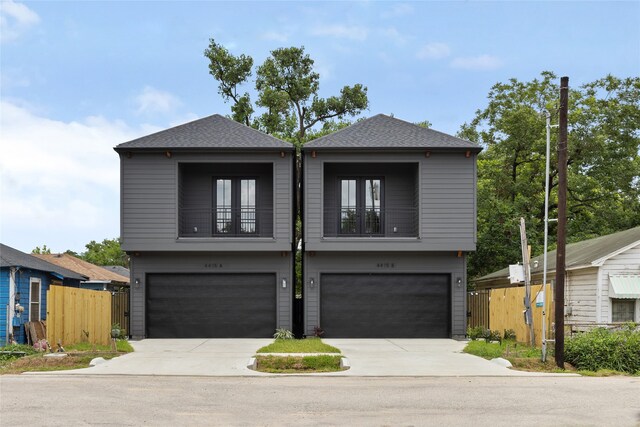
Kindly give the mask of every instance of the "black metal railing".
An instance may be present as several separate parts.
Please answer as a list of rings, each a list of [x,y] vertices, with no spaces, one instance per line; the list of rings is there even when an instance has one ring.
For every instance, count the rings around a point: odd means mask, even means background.
[[[404,208],[356,207],[351,208],[339,207],[325,207],[324,212],[324,237],[418,237],[418,225],[417,208],[413,207]]]
[[[273,237],[273,209],[247,208],[235,208],[225,207],[212,209],[180,208],[180,218],[179,237]]]

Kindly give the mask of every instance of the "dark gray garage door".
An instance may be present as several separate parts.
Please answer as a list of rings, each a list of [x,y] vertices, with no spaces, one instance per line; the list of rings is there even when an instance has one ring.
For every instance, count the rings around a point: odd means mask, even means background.
[[[146,337],[151,338],[225,338],[272,337],[276,327],[276,292],[275,275],[271,274],[149,274],[147,278],[146,297]]]
[[[345,275],[323,274],[321,278],[321,326],[325,331],[325,337],[346,338],[445,338],[450,337],[450,275],[382,274],[360,275]]]

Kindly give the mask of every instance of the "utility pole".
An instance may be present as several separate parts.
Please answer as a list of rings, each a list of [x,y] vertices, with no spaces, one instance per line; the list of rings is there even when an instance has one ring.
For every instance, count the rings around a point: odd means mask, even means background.
[[[567,150],[568,128],[568,91],[569,77],[561,77],[560,92],[559,127],[558,156],[558,214],[557,237],[556,278],[556,283],[554,295],[555,305],[555,360],[558,367],[564,370],[564,307],[565,271],[566,261],[565,257],[566,249],[566,225],[567,187]]]
[[[525,307],[524,316],[525,324],[529,325],[529,335],[531,347],[535,347],[535,341],[534,328],[531,304],[531,284],[530,261],[530,256],[529,247],[527,242],[525,222],[524,218],[520,218],[520,225],[521,243],[525,288],[524,307]]]
[[[548,259],[547,253],[548,249],[548,238],[549,208],[550,164],[550,150],[551,128],[557,126],[551,126],[551,113],[545,109],[546,125],[546,151],[545,174],[545,207],[544,230],[543,268],[542,307],[542,326],[541,330],[542,356],[542,362],[546,362],[547,352],[547,315],[546,311],[547,305],[547,296],[546,289],[547,281]]]

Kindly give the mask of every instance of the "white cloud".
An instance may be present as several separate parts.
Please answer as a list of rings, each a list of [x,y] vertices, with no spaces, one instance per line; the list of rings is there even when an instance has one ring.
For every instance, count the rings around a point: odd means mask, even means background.
[[[440,59],[446,57],[450,55],[450,49],[448,45],[444,43],[432,42],[425,45],[416,53],[416,57],[420,59]]]
[[[268,40],[280,42],[287,42],[289,38],[289,35],[282,32],[274,31],[267,31],[261,35],[261,39]]]
[[[368,29],[361,26],[349,26],[336,24],[334,25],[323,25],[314,27],[311,31],[311,34],[317,36],[325,36],[361,41],[367,40],[368,34]]]
[[[452,68],[464,69],[473,70],[491,70],[499,68],[503,65],[503,61],[495,56],[485,54],[480,56],[468,57],[459,57],[454,59],[450,64]]]
[[[135,97],[136,111],[137,114],[153,114],[158,113],[165,114],[172,113],[183,104],[177,97],[168,92],[157,89],[147,85],[142,91],[142,92]]]
[[[395,43],[399,45],[403,45],[407,43],[408,38],[397,30],[397,28],[393,27],[388,28],[380,30],[380,34],[384,37],[395,42]]]
[[[132,128],[120,121],[111,121],[101,117],[89,117],[81,121],[64,122],[47,118],[15,103],[2,100],[0,104],[0,126],[2,130],[0,165],[0,188],[2,203],[0,214],[0,231],[2,242],[27,252],[38,245],[46,244],[59,252],[68,249],[82,251],[89,241],[119,236],[119,158],[112,148],[118,144],[158,129],[146,127]]]
[[[0,41],[5,42],[16,40],[27,30],[40,22],[39,16],[33,11],[23,4],[14,2],[13,0],[3,0],[0,4]]]
[[[382,17],[386,18],[390,18],[408,15],[413,13],[414,9],[410,4],[404,3],[395,3],[390,9],[382,13]]]

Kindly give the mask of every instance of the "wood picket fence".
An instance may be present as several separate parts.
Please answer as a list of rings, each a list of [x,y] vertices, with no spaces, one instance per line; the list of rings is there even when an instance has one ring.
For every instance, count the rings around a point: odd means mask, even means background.
[[[110,344],[111,324],[112,296],[110,292],[89,290],[62,286],[51,286],[47,293],[47,339],[52,346],[60,342],[63,346],[85,342],[101,345],[106,345]]]
[[[491,289],[489,299],[489,319],[490,329],[498,331],[503,334],[505,330],[511,330],[515,331],[517,341],[525,343],[530,342],[530,333],[528,325],[525,324],[523,311],[524,305],[525,287],[509,287],[511,288]],[[542,340],[542,306],[536,306],[536,296],[542,291],[542,285],[533,285],[531,288],[531,299],[534,328],[534,333],[536,346],[540,347]],[[547,283],[546,293],[547,337],[552,337],[551,328],[553,326],[554,314],[553,296],[551,286]]]

